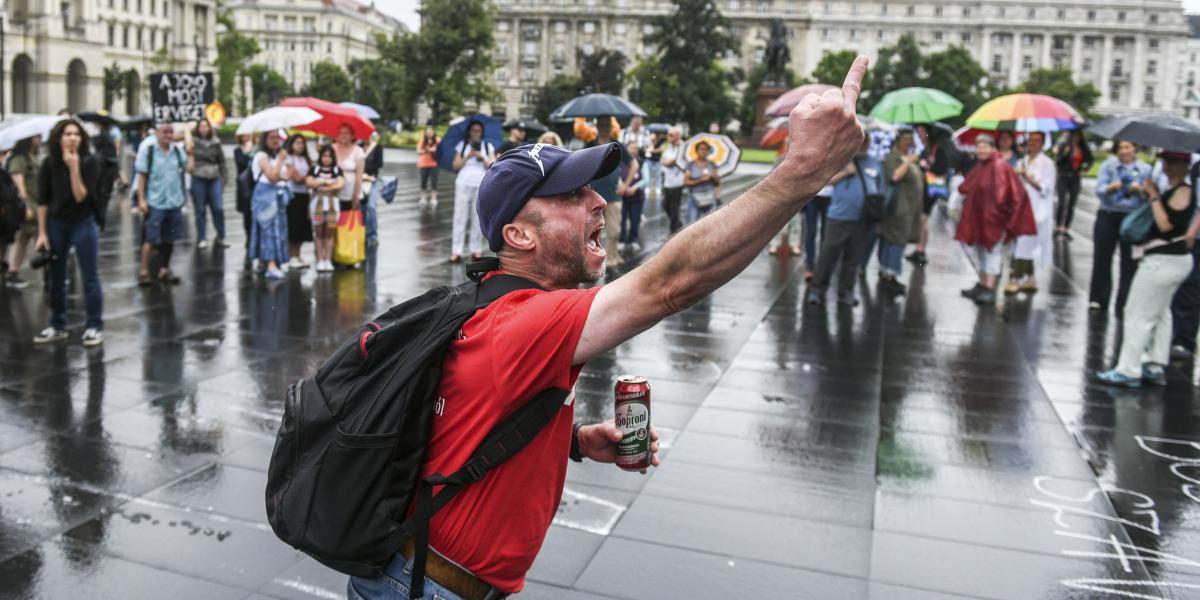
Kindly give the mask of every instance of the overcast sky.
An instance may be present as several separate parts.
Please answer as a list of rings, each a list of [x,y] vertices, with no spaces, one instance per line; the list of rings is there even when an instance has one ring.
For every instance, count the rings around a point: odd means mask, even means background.
[[[421,0],[375,0],[375,6],[383,12],[392,16],[402,21],[410,30],[415,31],[419,28],[419,18],[416,11]],[[372,0],[361,0],[368,3]]]
[[[1200,13],[1200,0],[1183,0],[1185,12],[1190,13]]]

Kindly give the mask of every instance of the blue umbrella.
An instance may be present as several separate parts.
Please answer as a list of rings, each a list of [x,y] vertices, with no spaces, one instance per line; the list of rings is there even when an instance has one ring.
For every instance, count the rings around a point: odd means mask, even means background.
[[[592,118],[603,116],[612,116],[622,120],[631,118],[635,116],[647,116],[645,112],[635,104],[621,97],[605,94],[594,93],[576,97],[557,108],[549,117],[553,120],[567,119],[579,117]]]
[[[381,115],[373,108],[369,106],[347,101],[348,102],[340,102],[339,105],[351,108],[358,112],[363,118],[370,120],[377,120],[381,118]]]
[[[467,137],[467,128],[473,122],[481,122],[484,127],[483,139],[497,148],[503,143],[504,134],[501,121],[490,116],[479,113],[468,116],[448,129],[438,147],[438,166],[442,169],[452,171],[456,145]]]

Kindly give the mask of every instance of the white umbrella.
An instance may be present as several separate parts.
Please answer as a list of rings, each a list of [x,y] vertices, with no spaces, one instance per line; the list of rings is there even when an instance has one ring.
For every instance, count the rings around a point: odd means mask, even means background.
[[[283,107],[275,106],[246,117],[235,131],[238,135],[292,128],[310,124],[321,119],[321,114],[311,108],[303,107]]]
[[[21,140],[40,135],[44,141],[48,139],[53,126],[65,117],[49,115],[37,115],[24,118],[0,129],[0,150],[7,150],[12,148]]]
[[[735,171],[740,161],[741,150],[729,137],[722,134],[701,133],[689,138],[684,144],[685,151],[684,164],[688,165],[696,159],[696,146],[702,142],[707,143],[710,149],[708,160],[716,166],[719,175],[723,177],[730,175]]]

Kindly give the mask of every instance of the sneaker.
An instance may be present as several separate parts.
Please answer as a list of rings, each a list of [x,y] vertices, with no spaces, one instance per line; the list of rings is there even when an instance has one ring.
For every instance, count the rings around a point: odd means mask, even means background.
[[[1173,345],[1170,350],[1170,358],[1178,360],[1186,360],[1192,358],[1193,353],[1185,347],[1181,345]]]
[[[635,253],[640,253],[642,249],[642,245],[638,242],[633,242],[632,245],[632,251]]]
[[[293,257],[288,260],[286,264],[288,268],[295,269],[303,269],[308,266],[303,260],[298,257]]]
[[[231,245],[222,238],[219,238],[214,241],[214,247],[219,248],[227,248]]]
[[[54,327],[48,327],[41,331],[33,340],[34,343],[41,344],[55,342],[67,339],[68,335],[66,331],[53,328]]]
[[[205,240],[199,240],[196,245],[197,249],[203,250],[208,248],[208,242]]]
[[[271,280],[281,280],[285,279],[285,275],[282,270],[276,269],[272,269],[267,271],[265,277]]]
[[[973,288],[961,290],[960,294],[964,297],[969,299],[973,299],[980,293],[986,289],[980,283],[976,283]]]
[[[29,282],[23,279],[15,272],[9,272],[6,278],[6,286],[13,289],[23,289],[29,286]]]
[[[1123,387],[1137,389],[1142,387],[1142,381],[1137,378],[1125,376],[1114,369],[1108,371],[1098,372],[1094,375],[1094,379],[1101,384],[1119,387]]]
[[[625,251],[627,247],[626,243],[622,242],[619,242],[617,246],[618,252],[623,252]]]
[[[811,288],[807,293],[806,302],[809,306],[818,307],[824,305],[825,300],[822,292]]]
[[[996,300],[996,295],[995,291],[991,289],[983,288],[980,292],[975,295],[973,299],[976,304],[980,306],[986,306],[993,305]]]
[[[330,260],[325,260],[321,262],[319,269],[322,272],[332,272],[335,270],[334,266]]]
[[[885,291],[898,295],[903,295],[906,291],[906,286],[898,281],[897,279],[889,277],[883,277],[879,279],[879,287]]]
[[[82,335],[82,344],[87,347],[93,347],[102,344],[104,335],[102,330],[91,328],[87,328]]]
[[[1020,291],[1020,287],[1019,282],[1015,279],[1010,279],[1003,292],[1007,295],[1015,295]]]
[[[1104,308],[1101,303],[1092,301],[1094,302],[1089,302],[1088,307],[1089,311],[1094,312],[1103,312]]]
[[[927,256],[925,252],[916,251],[906,257],[906,261],[907,260],[913,263],[918,266],[925,266],[928,262]]]
[[[1038,291],[1037,281],[1032,275],[1023,279],[1019,284],[1019,291],[1032,294]]]
[[[1158,386],[1167,386],[1167,380],[1163,366],[1156,363],[1145,363],[1142,367],[1142,371],[1141,380],[1148,384]]]
[[[858,306],[859,302],[852,291],[848,293],[839,293],[837,300],[838,304],[843,306],[852,307]]]

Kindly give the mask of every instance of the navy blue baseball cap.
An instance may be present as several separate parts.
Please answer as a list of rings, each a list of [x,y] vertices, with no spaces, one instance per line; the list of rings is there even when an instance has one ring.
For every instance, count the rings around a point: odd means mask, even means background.
[[[551,144],[538,143],[519,147],[502,154],[486,173],[479,187],[477,206],[480,227],[492,251],[499,251],[503,245],[502,228],[511,222],[531,197],[544,197],[560,195],[577,190],[594,180],[609,174],[619,166],[622,151],[617,143],[610,143],[573,152]]]

